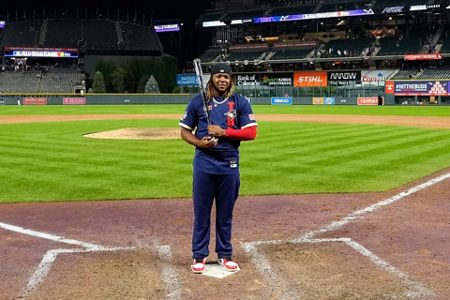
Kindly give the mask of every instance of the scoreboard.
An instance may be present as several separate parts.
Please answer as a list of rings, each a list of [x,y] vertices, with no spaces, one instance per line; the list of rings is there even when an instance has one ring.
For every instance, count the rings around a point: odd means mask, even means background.
[[[72,48],[37,48],[15,47],[5,47],[4,57],[39,58],[77,58],[79,57],[78,53],[78,49]]]

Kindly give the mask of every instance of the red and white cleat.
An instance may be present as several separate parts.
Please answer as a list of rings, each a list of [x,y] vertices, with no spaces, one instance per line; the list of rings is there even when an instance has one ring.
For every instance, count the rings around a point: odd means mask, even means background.
[[[227,271],[234,272],[238,270],[239,270],[239,265],[230,258],[219,258],[219,264],[221,264]]]
[[[192,264],[191,263],[191,268],[192,272],[196,274],[200,274],[204,272],[206,269],[206,258],[200,259],[195,259],[194,257]]]

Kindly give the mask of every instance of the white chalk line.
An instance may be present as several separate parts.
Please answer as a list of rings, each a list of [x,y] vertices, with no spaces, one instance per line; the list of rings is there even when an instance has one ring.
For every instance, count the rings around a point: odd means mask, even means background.
[[[326,239],[314,239],[313,237],[317,235],[336,230],[353,221],[359,220],[383,207],[390,205],[424,189],[450,178],[450,172],[429,180],[400,193],[371,205],[365,208],[352,213],[340,220],[332,223],[314,231],[310,231],[294,239],[282,240],[271,240],[247,242],[242,242],[241,244],[244,250],[251,255],[251,259],[257,268],[265,277],[267,282],[275,283],[278,285],[282,284],[282,280],[276,273],[270,265],[264,254],[260,253],[256,247],[260,245],[275,245],[289,243],[302,244],[300,243],[339,242],[344,242],[360,254],[365,256],[377,266],[403,280],[408,287],[413,290],[408,291],[410,297],[428,297],[428,299],[435,296],[434,292],[427,288],[422,284],[418,282],[410,280],[409,276],[382,259],[360,244],[348,238]],[[294,299],[289,295],[284,295],[283,299]]]
[[[285,281],[280,278],[280,277],[270,265],[266,258],[264,254],[260,253],[255,245],[250,243],[241,243],[245,251],[251,255],[251,260],[253,265],[260,273],[264,274],[266,281],[271,284],[266,285],[266,290],[268,293],[265,298],[270,299],[274,298],[287,299],[299,299],[299,295],[294,293],[292,288],[289,288],[289,284]],[[280,291],[282,295],[274,295],[275,291]]]
[[[161,278],[163,282],[164,287],[167,292],[166,298],[168,299],[175,300],[182,299],[182,286],[178,274],[175,269],[170,263],[172,256],[171,247],[168,245],[158,245],[157,248],[159,256],[163,262],[161,273]]]
[[[13,225],[0,222],[0,227],[6,230],[39,238],[50,240],[57,242],[73,245],[79,246],[88,249],[99,249],[104,247],[98,244],[88,243],[76,240],[64,238],[64,237],[43,232],[36,231]]]
[[[85,249],[51,249],[44,255],[40,263],[35,271],[28,281],[22,295],[23,297],[27,297],[46,277],[59,254],[76,253],[120,251],[126,251],[135,249],[137,247],[111,247],[98,244],[84,242],[79,240],[69,239],[61,236],[34,230],[28,229],[18,226],[0,222],[0,228],[21,234],[23,234],[38,238],[50,240],[56,242],[72,245],[83,247]]]

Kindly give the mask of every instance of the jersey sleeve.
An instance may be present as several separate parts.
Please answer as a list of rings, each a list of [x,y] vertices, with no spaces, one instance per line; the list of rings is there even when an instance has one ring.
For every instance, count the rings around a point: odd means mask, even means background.
[[[239,110],[239,117],[240,127],[241,129],[254,126],[258,126],[251,106],[249,102],[246,98],[240,96],[239,101],[239,105],[240,103]]]
[[[189,130],[192,131],[197,127],[198,121],[198,115],[196,111],[196,98],[193,98],[189,103],[182,117],[179,122],[179,126]]]

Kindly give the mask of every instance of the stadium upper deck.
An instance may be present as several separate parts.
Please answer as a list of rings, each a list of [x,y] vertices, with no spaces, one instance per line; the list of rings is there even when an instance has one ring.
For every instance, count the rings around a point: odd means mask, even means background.
[[[231,7],[207,11],[197,19],[196,24],[212,31],[212,45],[201,58],[208,62],[224,60],[236,64],[238,68],[248,69],[263,66],[266,70],[269,65],[272,70],[297,67],[318,69],[329,68],[373,68],[390,67],[395,68],[410,67],[417,70],[430,66],[439,67],[449,65],[447,57],[450,57],[449,23],[450,1],[432,0],[416,0],[396,1],[386,0],[324,1],[308,0],[298,1],[281,0],[277,1],[253,1],[253,9],[235,9]]]

